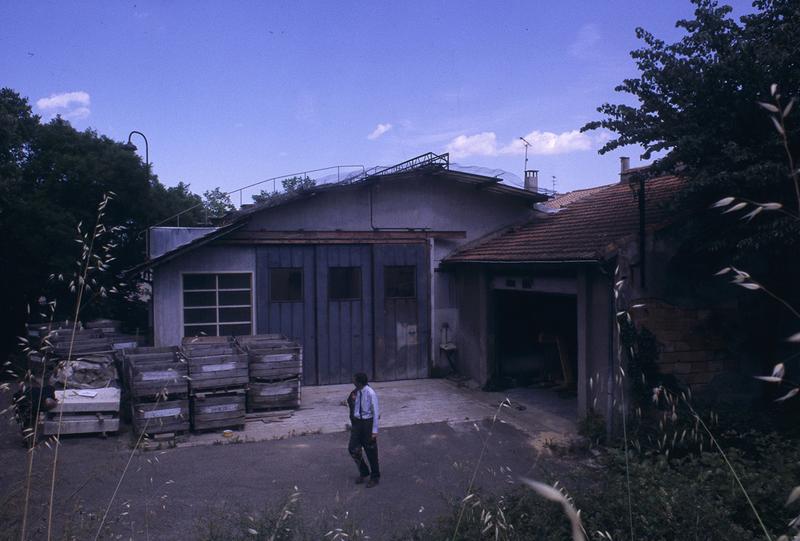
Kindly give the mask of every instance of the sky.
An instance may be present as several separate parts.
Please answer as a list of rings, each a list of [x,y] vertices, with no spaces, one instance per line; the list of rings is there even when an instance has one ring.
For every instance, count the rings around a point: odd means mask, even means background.
[[[613,87],[637,73],[629,52],[639,46],[634,29],[641,26],[668,42],[681,37],[674,21],[691,16],[694,7],[687,0],[517,1],[271,2],[152,1],[96,2],[3,2],[0,6],[0,84],[24,95],[44,121],[59,114],[81,130],[89,128],[123,143],[133,129],[147,136],[152,170],[166,186],[188,183],[196,194],[218,186],[228,192],[268,178],[338,165],[391,165],[427,152],[449,152],[452,163],[507,170],[521,178],[525,167],[522,136],[529,142],[528,169],[539,169],[540,186],[561,192],[616,182],[620,156],[629,155],[633,166],[641,165],[639,148],[632,147],[601,155],[596,152],[611,135],[603,132],[579,133],[581,125],[601,117],[595,110],[601,103],[631,101]],[[730,1],[736,17],[751,11],[749,1]],[[144,157],[144,141],[136,134],[132,138]]]

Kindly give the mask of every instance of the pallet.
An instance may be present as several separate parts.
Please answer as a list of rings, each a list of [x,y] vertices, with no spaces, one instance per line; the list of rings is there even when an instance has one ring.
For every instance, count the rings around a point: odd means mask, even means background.
[[[191,418],[192,430],[203,430],[244,426],[246,418],[245,403],[245,396],[243,392],[228,392],[222,393],[197,395],[193,396],[191,402],[191,408],[192,414]]]
[[[188,364],[179,356],[177,347],[162,347],[152,348],[144,347],[124,350],[122,354],[123,373],[125,374],[126,385],[132,398],[139,401],[152,399],[160,394],[173,395],[188,395]]]
[[[149,402],[141,402],[132,404],[132,421],[134,429],[137,434],[144,432],[152,435],[171,432],[189,431],[190,425],[190,412],[189,399],[168,400],[155,403]]]

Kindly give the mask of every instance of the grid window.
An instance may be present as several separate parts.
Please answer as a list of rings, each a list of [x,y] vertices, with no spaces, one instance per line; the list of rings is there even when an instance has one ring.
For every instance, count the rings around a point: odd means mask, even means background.
[[[303,273],[302,268],[270,268],[270,300],[273,302],[298,302],[303,300],[302,290],[303,286]]]
[[[184,336],[223,336],[252,334],[252,277],[250,273],[222,273],[218,274],[183,274],[183,312]]]
[[[361,267],[328,267],[328,276],[329,300],[357,300],[361,299]]]
[[[385,298],[416,298],[416,266],[384,266]]]

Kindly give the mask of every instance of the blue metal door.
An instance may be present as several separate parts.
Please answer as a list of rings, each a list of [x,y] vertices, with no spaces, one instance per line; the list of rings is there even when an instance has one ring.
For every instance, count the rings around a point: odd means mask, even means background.
[[[318,384],[316,349],[314,248],[310,246],[257,246],[256,258],[257,272],[256,276],[257,330],[258,334],[271,333],[282,334],[303,345],[303,378],[306,385]]]
[[[375,379],[381,381],[426,378],[429,374],[430,328],[430,279],[427,244],[389,244],[373,246],[373,272],[375,283]]]
[[[373,343],[372,314],[373,306],[372,283],[371,245],[321,245],[316,247],[316,296],[318,384],[335,384],[351,382],[354,373],[363,372],[373,379]]]

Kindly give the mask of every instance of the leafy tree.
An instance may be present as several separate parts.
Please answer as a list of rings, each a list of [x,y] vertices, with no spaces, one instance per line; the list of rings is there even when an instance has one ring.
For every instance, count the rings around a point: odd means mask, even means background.
[[[669,44],[640,27],[635,32],[644,45],[631,53],[640,75],[623,81],[615,90],[634,98],[634,104],[603,104],[598,110],[604,117],[585,125],[582,130],[605,129],[616,135],[599,151],[603,154],[634,143],[644,148],[644,159],[658,156],[652,168],[656,172],[680,171],[690,182],[677,199],[678,210],[687,216],[673,231],[680,250],[674,262],[675,290],[695,296],[722,292],[709,278],[720,267],[733,263],[742,266],[786,297],[798,301],[798,289],[795,284],[800,262],[796,255],[800,241],[798,222],[778,212],[764,212],[750,221],[732,212],[722,217],[708,208],[714,201],[729,195],[761,202],[778,201],[795,211],[797,202],[788,174],[786,150],[771,120],[757,102],[771,102],[770,85],[777,84],[784,96],[800,96],[800,4],[795,0],[755,0],[753,13],[734,21],[730,8],[711,0],[694,0],[694,18],[675,23],[686,32],[680,40]],[[761,341],[760,355],[769,356],[763,346],[777,341],[787,322],[780,311],[751,294],[747,335],[753,347]],[[797,107],[786,115],[788,150],[795,156],[799,155],[800,117]]]
[[[253,195],[252,198],[255,203],[263,203],[271,201],[286,194],[295,194],[313,188],[316,184],[315,180],[306,175],[304,176],[293,176],[282,180],[282,185],[284,193],[273,191],[261,190],[259,194]]]
[[[137,298],[133,293],[139,285],[136,280],[128,282],[119,277],[122,271],[132,267],[144,259],[146,227],[196,203],[200,200],[181,184],[174,188],[165,188],[128,146],[90,130],[79,132],[66,121],[58,117],[46,123],[33,114],[27,100],[11,89],[0,89],[0,244],[4,264],[0,266],[0,308],[3,320],[0,329],[0,355],[12,351],[16,336],[23,334],[28,306],[44,295],[57,301],[57,317],[69,317],[70,307],[64,286],[51,282],[50,275],[68,274],[75,262],[77,225],[82,222],[84,231],[94,225],[98,204],[108,191],[116,194],[106,208],[105,222],[109,228],[122,225],[125,229],[114,229],[115,259],[104,275],[106,290],[124,281],[119,297],[93,298],[83,313],[83,317],[102,316],[126,319],[131,326],[146,328],[146,314],[143,303],[133,307],[125,298]],[[200,212],[186,216],[186,225],[199,222]]]
[[[222,191],[219,187],[215,187],[214,189],[205,191],[203,195],[203,205],[210,218],[220,218],[229,212],[233,211],[234,207],[228,194]]]

